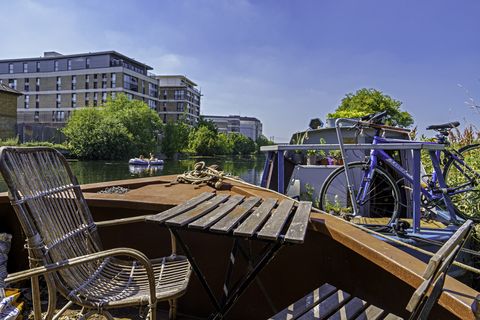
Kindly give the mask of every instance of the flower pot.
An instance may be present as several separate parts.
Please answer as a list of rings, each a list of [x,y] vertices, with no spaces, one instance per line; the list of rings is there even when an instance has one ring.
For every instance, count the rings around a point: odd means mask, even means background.
[[[319,164],[322,165],[328,165],[330,164],[328,158],[322,158],[321,160],[320,158]]]
[[[316,155],[308,155],[307,158],[307,165],[316,165],[316,159],[317,161],[316,157],[317,159]]]

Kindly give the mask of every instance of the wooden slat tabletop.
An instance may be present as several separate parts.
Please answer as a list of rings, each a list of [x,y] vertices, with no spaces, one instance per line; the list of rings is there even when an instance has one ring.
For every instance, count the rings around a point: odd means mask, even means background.
[[[210,230],[218,232],[226,233],[230,231],[234,227],[238,221],[248,213],[261,199],[257,197],[248,197],[243,203],[238,206],[232,211],[211,227]]]
[[[205,192],[200,195],[189,200],[181,204],[167,210],[159,213],[153,216],[146,219],[148,221],[154,222],[161,223],[168,219],[184,212],[193,208],[199,204],[215,196],[215,194],[210,192]]]
[[[350,295],[342,290],[339,290],[333,294],[302,315],[299,319],[304,320],[312,320],[325,319],[333,312],[338,309],[343,305],[350,299]]]
[[[263,222],[268,218],[271,211],[274,207],[278,200],[269,198],[269,199],[264,200],[262,204],[249,216],[245,220],[239,227],[234,230],[234,234],[243,236],[250,237],[258,230]]]
[[[293,199],[284,199],[277,205],[277,199],[270,198],[264,199],[257,197],[246,197],[242,195],[231,195],[224,193],[218,194],[206,192],[181,204],[146,219],[148,221],[163,224],[170,228],[175,227],[186,227],[194,229],[226,234],[247,238],[257,238],[265,240],[276,241],[280,239],[290,243],[303,243],[308,225],[311,208],[311,202],[302,201],[296,206]],[[286,226],[287,222],[291,225]]]
[[[192,228],[205,229],[207,228],[219,220],[237,206],[245,197],[240,195],[236,195],[232,197],[226,202],[213,211],[190,223],[188,226]]]
[[[186,212],[185,212],[170,219],[165,222],[166,225],[182,226],[211,211],[217,207],[218,205],[222,203],[228,199],[229,195],[223,194],[222,195],[218,195],[202,203]]]
[[[312,202],[301,201],[298,206],[285,237],[285,241],[296,243],[303,243],[305,236],[312,206]]]
[[[272,214],[263,227],[258,233],[258,237],[262,239],[272,240],[276,240],[280,234],[289,216],[294,204],[294,201],[290,199],[284,199],[277,208]]]

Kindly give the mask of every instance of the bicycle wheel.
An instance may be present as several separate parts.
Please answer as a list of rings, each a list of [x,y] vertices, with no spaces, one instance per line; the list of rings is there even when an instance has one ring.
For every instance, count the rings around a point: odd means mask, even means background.
[[[401,205],[401,195],[399,187],[389,173],[382,168],[378,167],[374,170],[369,190],[366,193],[367,197],[361,201],[356,201],[360,216],[373,217],[386,217],[390,218],[388,224],[400,216]],[[320,192],[320,209],[329,213],[340,214],[353,214],[353,209],[347,185],[344,166],[332,172],[325,181]],[[355,192],[358,194],[361,183],[368,166],[365,162],[353,162],[348,165],[352,178]]]
[[[459,215],[465,218],[479,217],[480,213],[480,191],[479,187],[480,179],[480,144],[476,144],[466,146],[458,150],[457,156],[464,162],[462,163],[451,157],[449,158],[444,168],[444,172],[443,173],[446,184],[454,192],[458,192],[458,193],[450,196],[453,204],[456,208]]]

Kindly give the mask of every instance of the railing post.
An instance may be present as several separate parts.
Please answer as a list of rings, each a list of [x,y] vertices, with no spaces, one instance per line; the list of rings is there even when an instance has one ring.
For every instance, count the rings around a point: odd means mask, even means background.
[[[277,153],[277,166],[278,172],[277,170],[278,178],[278,186],[277,188],[278,192],[284,194],[284,151],[282,150],[278,150]]]
[[[261,187],[267,187],[267,178],[270,170],[271,162],[272,158],[273,160],[273,153],[274,152],[271,151],[267,152],[266,159],[262,175],[261,182]]]
[[[421,193],[421,183],[420,185],[421,175],[420,171],[421,163],[421,149],[413,149],[413,191],[412,199],[413,201],[413,233],[420,233],[420,225],[421,213],[420,209]]]

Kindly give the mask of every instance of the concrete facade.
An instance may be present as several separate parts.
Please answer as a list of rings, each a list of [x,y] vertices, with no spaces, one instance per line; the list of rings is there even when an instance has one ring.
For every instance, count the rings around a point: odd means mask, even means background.
[[[215,124],[219,132],[227,133],[232,132],[238,132],[255,141],[262,135],[262,125],[261,121],[256,118],[252,117],[245,117],[234,115],[226,116],[204,115],[202,117],[206,120],[211,121]]]
[[[13,138],[16,136],[17,112],[17,101],[21,95],[21,93],[17,91],[12,89],[6,85],[0,83],[0,139],[4,139]]]
[[[182,119],[188,123],[193,125],[197,123],[200,115],[200,111],[201,91],[195,87],[198,85],[186,77],[181,75],[163,75],[155,77],[159,80],[159,100],[158,113],[164,122],[175,121]]]
[[[0,60],[0,82],[23,93],[17,104],[18,116],[17,120],[18,124],[38,124],[50,127],[63,127],[74,110],[78,108],[99,106],[110,96],[114,96],[121,92],[126,94],[129,98],[142,100],[153,109],[157,110],[158,102],[158,81],[150,73],[151,67],[114,51],[68,55],[64,55],[54,52],[45,52],[43,57],[35,58]]]

